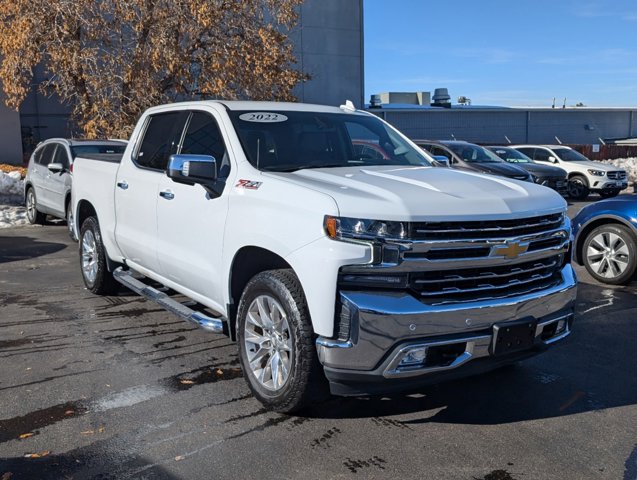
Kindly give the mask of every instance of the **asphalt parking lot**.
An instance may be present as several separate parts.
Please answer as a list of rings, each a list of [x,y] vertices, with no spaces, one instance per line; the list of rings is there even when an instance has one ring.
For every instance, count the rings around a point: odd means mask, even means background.
[[[252,398],[239,370],[236,348],[228,339],[195,329],[151,303],[126,292],[114,297],[97,297],[84,290],[78,266],[76,245],[69,240],[64,223],[42,227],[23,227],[0,230],[0,479],[119,479],[408,478],[504,480],[549,479],[637,479],[637,381],[634,356],[637,333],[637,281],[626,287],[609,287],[595,282],[578,266],[580,282],[575,330],[566,343],[519,365],[477,377],[429,387],[415,394],[378,398],[332,399],[296,417],[267,412]]]

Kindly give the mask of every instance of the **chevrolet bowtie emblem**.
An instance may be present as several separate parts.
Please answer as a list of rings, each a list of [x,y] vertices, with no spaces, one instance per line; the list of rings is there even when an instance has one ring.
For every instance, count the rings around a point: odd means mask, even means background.
[[[503,256],[508,259],[512,259],[517,258],[520,254],[525,253],[528,249],[528,243],[524,244],[520,244],[519,242],[508,242],[504,245],[494,247],[492,252],[492,256]]]

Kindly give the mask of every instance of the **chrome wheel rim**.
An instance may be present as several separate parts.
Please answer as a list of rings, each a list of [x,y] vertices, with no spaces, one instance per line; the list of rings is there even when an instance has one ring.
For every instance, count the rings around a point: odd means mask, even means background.
[[[95,239],[93,232],[91,230],[87,230],[83,237],[81,247],[81,255],[82,271],[84,276],[88,283],[93,284],[97,276],[98,263],[97,260],[97,251]]]
[[[277,391],[284,387],[289,377],[292,360],[292,337],[286,313],[278,301],[269,295],[260,295],[251,302],[246,316],[244,330],[244,343],[249,369],[261,386],[270,391]]]
[[[604,232],[594,236],[587,248],[587,261],[592,270],[600,276],[604,278],[616,278],[625,272],[628,267],[629,259],[629,251],[626,242],[617,234],[610,232]]]
[[[36,212],[36,206],[35,197],[32,190],[29,190],[27,194],[26,203],[27,214],[29,221],[33,222],[35,218]]]

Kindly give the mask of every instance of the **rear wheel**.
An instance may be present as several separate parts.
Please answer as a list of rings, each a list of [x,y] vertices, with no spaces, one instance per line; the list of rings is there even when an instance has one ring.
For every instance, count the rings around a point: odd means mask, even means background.
[[[610,284],[625,284],[631,281],[637,267],[637,248],[635,236],[625,227],[621,225],[611,224],[598,227],[589,233],[584,242],[582,256],[586,269],[598,281]]]
[[[32,224],[44,224],[46,220],[46,216],[44,213],[37,211],[37,199],[34,188],[30,187],[26,193],[26,208],[27,220]]]
[[[247,285],[240,300],[237,319],[239,354],[245,377],[254,396],[269,409],[280,412],[291,412],[304,408],[312,401],[325,396],[326,382],[317,356],[308,308],[301,286],[295,274],[290,270],[272,270],[257,274]]]
[[[79,251],[82,277],[87,289],[96,294],[101,295],[107,295],[116,293],[119,289],[119,285],[107,268],[106,252],[103,244],[98,222],[95,217],[89,217],[83,222],[79,239],[80,247]]]
[[[71,201],[69,200],[66,205],[66,220],[68,231],[68,233],[70,237],[73,241],[77,241],[77,238],[74,233],[73,228],[73,217],[72,210]]]
[[[582,200],[586,199],[589,194],[589,190],[588,183],[585,177],[579,175],[575,175],[569,179],[568,184],[568,192],[569,196],[575,200]]]

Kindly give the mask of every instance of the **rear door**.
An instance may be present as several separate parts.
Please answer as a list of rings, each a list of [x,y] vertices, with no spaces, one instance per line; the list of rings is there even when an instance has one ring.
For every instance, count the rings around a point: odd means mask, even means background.
[[[147,117],[142,135],[131,155],[131,158],[123,158],[117,173],[114,197],[117,223],[115,229],[117,243],[125,258],[146,270],[156,273],[160,271],[157,255],[157,203],[160,184],[165,177],[165,171],[169,156],[177,151],[177,147],[188,113],[181,111],[169,111],[155,114]]]
[[[209,195],[201,185],[189,185],[177,183],[165,175],[161,180],[157,205],[158,239],[157,249],[162,275],[184,287],[215,302],[222,309],[221,264],[223,245],[223,235],[228,209],[228,195],[223,194],[217,197]],[[221,123],[216,113],[195,110],[190,114],[178,153],[186,154],[211,155],[217,160],[218,179],[227,179],[231,172],[230,156],[220,127]]]
[[[43,206],[48,211],[53,210],[53,201],[50,191],[49,178],[51,173],[48,169],[48,164],[52,163],[58,145],[55,141],[44,146],[41,155],[37,159],[34,170],[34,175],[32,180],[35,188],[37,204]]]

